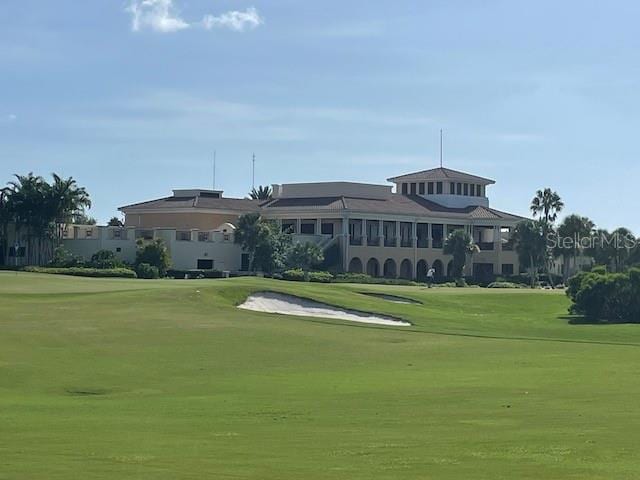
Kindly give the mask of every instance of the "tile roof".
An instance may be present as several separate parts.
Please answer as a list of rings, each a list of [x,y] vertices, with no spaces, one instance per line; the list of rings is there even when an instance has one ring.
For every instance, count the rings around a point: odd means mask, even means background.
[[[242,212],[253,211],[258,211],[261,202],[257,200],[230,198],[218,198],[203,196],[194,196],[190,197],[169,197],[127,205],[119,208],[121,210],[134,209],[138,210],[142,209],[147,210],[182,209],[188,209],[192,208],[199,209],[225,210]]]
[[[443,167],[436,168],[410,173],[394,177],[388,179],[388,181],[392,182],[416,180],[443,179],[448,179],[447,178],[485,184],[492,184],[496,182],[490,179]]]

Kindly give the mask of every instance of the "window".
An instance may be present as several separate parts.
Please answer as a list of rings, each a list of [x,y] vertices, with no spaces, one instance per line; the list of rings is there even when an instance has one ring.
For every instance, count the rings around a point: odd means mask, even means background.
[[[121,247],[117,247],[116,250],[117,253],[119,253],[123,250],[122,249]]]
[[[475,186],[476,188],[475,184],[470,184],[470,196],[476,196],[476,191]]]
[[[321,226],[321,234],[326,235],[332,235],[333,237],[334,231],[334,224],[332,223],[322,223]]]
[[[443,192],[443,182],[437,182],[436,185],[436,193],[438,194],[442,194]]]
[[[464,195],[467,196],[469,195],[469,184],[465,183],[464,186]]]
[[[177,231],[176,234],[176,240],[181,241],[190,241],[191,239],[191,232],[189,231]]]
[[[408,193],[408,185],[407,183],[403,183],[402,186],[402,193],[403,195],[407,195]]]
[[[502,271],[502,275],[508,276],[509,275],[513,275],[514,273],[514,265],[512,264],[502,264],[501,271]]]
[[[197,262],[197,269],[202,270],[212,270],[214,266],[214,261],[211,259],[198,259]]]
[[[483,196],[482,187],[481,185],[476,185],[477,196]]]
[[[209,241],[209,232],[198,232],[198,241],[200,242],[204,242]]]
[[[87,229],[85,232],[85,237],[88,238],[92,238],[93,234],[93,230],[91,229]]]
[[[462,185],[461,183],[457,183],[456,186],[456,194],[458,195],[462,195]]]
[[[415,183],[411,183],[411,195],[416,195],[417,193],[417,184]]]
[[[419,185],[419,193],[420,195],[424,195],[425,193],[425,184],[424,182],[420,182]]]
[[[305,223],[301,223],[301,234],[306,234],[311,235],[315,234],[315,223],[312,223],[309,222]]]
[[[455,193],[455,184],[454,182],[450,182],[449,185],[449,193],[452,195],[456,194]]]
[[[430,194],[430,195],[434,193],[434,183],[432,182],[428,182],[428,194]]]

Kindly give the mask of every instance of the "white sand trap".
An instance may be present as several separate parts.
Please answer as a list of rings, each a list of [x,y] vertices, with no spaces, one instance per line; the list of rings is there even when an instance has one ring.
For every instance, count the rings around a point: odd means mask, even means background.
[[[238,308],[254,311],[287,315],[338,319],[362,323],[396,326],[410,326],[411,324],[407,322],[395,319],[391,317],[348,310],[322,303],[289,295],[272,292],[261,292],[250,295],[244,303],[238,306]]]

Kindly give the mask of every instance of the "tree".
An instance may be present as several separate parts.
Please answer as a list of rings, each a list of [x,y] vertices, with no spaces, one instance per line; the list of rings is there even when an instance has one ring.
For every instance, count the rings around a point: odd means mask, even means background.
[[[141,239],[137,241],[137,247],[135,266],[137,267],[142,264],[147,264],[157,268],[160,276],[164,277],[171,264],[171,259],[165,243],[162,239],[157,239],[151,242],[146,242]]]
[[[577,257],[585,252],[584,241],[590,241],[592,237],[595,225],[589,218],[573,214],[566,217],[557,229],[557,233],[558,243],[555,250],[556,254],[562,255],[564,264],[563,273],[565,283],[571,275],[570,268],[570,260],[573,260],[574,272],[576,268],[576,261]]]
[[[111,218],[107,224],[107,226],[114,227],[124,227],[124,223],[117,217],[115,216]]]
[[[281,232],[277,222],[263,219],[257,212],[243,215],[239,218],[234,238],[235,243],[240,244],[245,252],[249,255],[250,271],[263,271],[269,273],[282,268],[286,258],[286,254],[291,244],[291,236]]]
[[[80,225],[96,225],[97,222],[95,218],[88,215],[83,211],[75,213],[72,217],[72,223]]]
[[[11,214],[9,207],[7,193],[7,189],[3,188],[0,191],[0,264],[4,264],[8,248],[8,232],[9,224],[11,221]]]
[[[48,202],[50,211],[50,216],[53,217],[55,225],[55,234],[58,245],[62,239],[63,232],[67,224],[72,222],[74,216],[84,214],[85,210],[91,207],[91,201],[89,196],[84,187],[79,187],[76,181],[71,177],[65,179],[54,173],[52,173],[53,181],[49,190],[50,201]]]
[[[550,225],[554,223],[557,218],[558,213],[560,213],[564,207],[564,205],[558,193],[546,187],[544,190],[538,190],[531,202],[530,210],[532,211],[534,217],[539,217],[544,220],[545,224]]]
[[[470,256],[478,251],[478,247],[474,243],[470,235],[465,230],[459,229],[450,233],[444,244],[444,253],[453,256],[453,277],[457,280],[463,279],[463,274],[468,255]]]
[[[256,200],[270,200],[272,197],[272,191],[271,187],[267,186],[258,186],[258,188],[253,188],[249,194],[250,198]]]
[[[121,261],[116,257],[114,252],[110,250],[103,249],[98,251],[92,255],[90,262],[90,266],[94,268],[101,269],[111,269],[123,266]]]
[[[514,232],[514,239],[516,243],[516,250],[518,254],[520,264],[529,270],[531,284],[531,288],[535,287],[538,271],[544,263],[546,259],[546,252],[547,248],[545,234],[545,228],[541,220],[536,221],[530,220],[524,220],[517,225]]]
[[[316,244],[308,242],[303,243],[297,242],[291,247],[287,253],[286,263],[289,268],[298,268],[302,269],[306,276],[312,267],[320,264],[324,259],[324,255],[322,249]]]

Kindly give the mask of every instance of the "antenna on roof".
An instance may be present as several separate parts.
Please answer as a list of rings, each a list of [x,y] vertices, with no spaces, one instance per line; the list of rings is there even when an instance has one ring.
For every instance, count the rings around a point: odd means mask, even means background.
[[[255,189],[255,162],[256,158],[255,153],[253,153],[252,162],[252,189]]]
[[[216,150],[214,150],[213,161],[213,190],[217,189],[216,188]]]
[[[443,131],[444,130],[440,129],[440,168],[444,167],[443,166]]]

